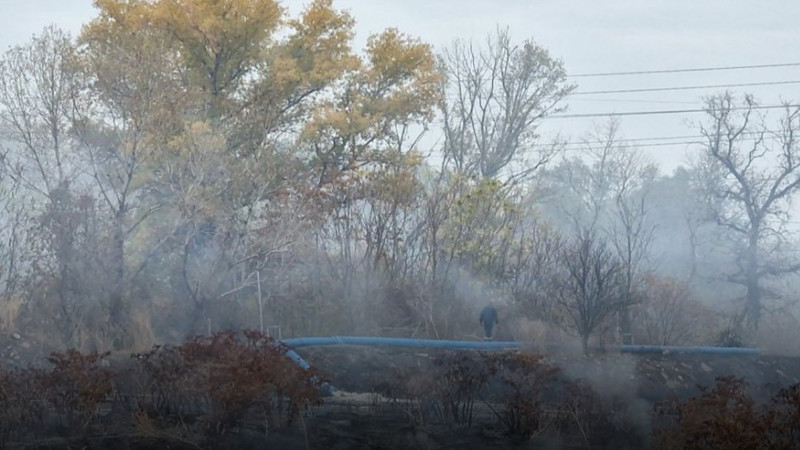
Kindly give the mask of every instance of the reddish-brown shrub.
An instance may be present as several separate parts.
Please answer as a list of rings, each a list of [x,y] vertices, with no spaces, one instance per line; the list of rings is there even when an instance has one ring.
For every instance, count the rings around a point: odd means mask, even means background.
[[[701,394],[682,403],[675,403],[678,414],[677,426],[673,429],[662,430],[655,434],[657,448],[670,449],[704,449],[708,448],[731,449],[775,449],[786,450],[797,449],[800,439],[800,384],[781,390],[769,404],[760,404],[754,401],[747,391],[747,384],[744,380],[734,377],[718,377],[713,388],[701,387]]]
[[[258,411],[262,423],[266,417],[269,427],[290,426],[304,409],[321,402],[320,395],[321,380],[310,370],[302,369],[286,356],[287,348],[271,338],[256,331],[247,331],[241,334],[230,332],[220,332],[208,337],[195,337],[178,347],[154,347],[150,352],[134,355],[146,380],[143,384],[141,409],[166,425],[179,423],[197,425],[210,440],[221,437],[239,424],[246,414]]]
[[[87,431],[97,417],[101,405],[110,400],[113,390],[112,380],[118,373],[101,366],[101,362],[107,358],[110,353],[96,353],[83,354],[75,350],[69,350],[64,353],[51,353],[47,360],[54,366],[50,371],[42,369],[28,369],[39,386],[32,386],[34,390],[40,389],[45,400],[54,410],[63,431],[68,435],[78,430]]]

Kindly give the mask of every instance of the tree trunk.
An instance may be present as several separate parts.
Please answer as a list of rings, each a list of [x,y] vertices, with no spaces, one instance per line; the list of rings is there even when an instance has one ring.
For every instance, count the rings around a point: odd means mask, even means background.
[[[746,292],[744,309],[742,316],[747,327],[754,331],[758,329],[761,311],[761,298],[760,279],[758,271],[758,228],[754,223],[753,227],[755,231],[751,231],[748,241],[748,245],[746,258],[745,281]]]
[[[125,327],[125,323],[124,284],[124,230],[121,222],[121,218],[117,218],[116,220],[111,251],[109,269],[110,269],[109,304],[109,323],[113,337],[112,341],[112,345],[115,350],[119,350],[125,347],[125,343],[122,337]]]
[[[589,354],[589,337],[590,337],[589,333],[584,333],[586,334],[582,334],[581,339],[582,349],[584,354],[587,355]]]

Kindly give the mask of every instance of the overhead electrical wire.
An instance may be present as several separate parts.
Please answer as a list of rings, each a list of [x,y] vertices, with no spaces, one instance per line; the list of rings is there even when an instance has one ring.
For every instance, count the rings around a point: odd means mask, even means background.
[[[633,75],[656,74],[672,73],[693,72],[715,71],[753,69],[770,68],[781,67],[800,66],[800,62],[794,62],[792,63],[764,64],[758,65],[727,66],[717,67],[692,68],[651,70],[615,72],[583,73],[568,75],[567,78],[588,77],[623,76]]]
[[[652,147],[676,145],[686,145],[703,144],[707,136],[699,135],[681,135],[677,136],[664,136],[637,138],[627,138],[613,139],[615,144],[629,145],[633,147]],[[593,145],[606,145],[607,141],[593,140],[578,140],[563,143],[565,149],[569,151],[581,150]],[[752,141],[760,139],[762,132],[758,131],[742,132],[743,135],[752,137],[743,137],[739,140],[746,141]],[[552,147],[552,144],[535,144],[534,147]],[[776,133],[772,130],[764,130],[765,133]]]
[[[607,103],[633,103],[666,104],[684,104],[697,105],[699,101],[688,101],[666,100],[656,100],[634,99],[606,98],[571,98],[570,101],[575,102],[575,101],[584,102]]]
[[[685,102],[658,100],[634,100],[585,98],[579,97],[600,94],[616,94],[681,91],[762,86],[776,86],[800,84],[800,80],[782,80],[776,81],[699,85],[655,87],[649,88],[615,89],[588,91],[578,91],[570,94],[574,101],[602,101],[656,103],[676,103],[693,104],[693,102]],[[598,77],[698,72],[774,68],[800,66],[800,61],[789,63],[730,66],[690,68],[610,72],[587,73],[568,75],[568,77]],[[547,117],[557,119],[603,117],[634,116],[667,115],[672,114],[691,114],[708,112],[706,108],[692,108],[688,109],[673,109],[595,113],[577,113],[555,114]],[[696,145],[703,143],[701,135],[685,135],[627,139],[619,139],[615,141],[620,144],[638,147],[650,147]],[[731,111],[748,110],[746,109],[763,110],[788,108],[800,108],[799,104],[782,104],[747,107],[732,107]],[[590,141],[573,141],[565,144],[565,150],[572,151],[579,151],[589,145],[602,143]],[[757,138],[743,138],[743,140],[752,140]]]
[[[656,142],[634,143],[629,144],[630,147],[636,148],[655,147],[673,146],[706,145],[708,144],[702,140],[704,136],[698,136],[696,140],[689,140],[673,142]],[[581,142],[581,141],[567,143],[564,148],[565,151],[574,152],[588,149],[592,143]],[[739,139],[741,141],[755,141],[759,139],[756,137],[744,137]],[[599,145],[606,143],[599,143],[593,143]],[[619,143],[624,143],[623,141],[619,141]]]
[[[556,114],[548,116],[545,118],[554,119],[579,118],[602,117],[638,116],[645,115],[685,114],[696,113],[702,113],[707,112],[707,109],[681,109],[679,110],[659,110],[637,111],[616,112],[596,113],[562,114]],[[762,106],[738,107],[728,108],[732,111],[746,110],[749,109],[755,110],[776,109],[788,107],[800,107],[800,105],[794,104],[789,104],[785,105],[772,105]]]
[[[631,147],[637,148],[650,147],[676,146],[687,145],[696,145],[703,144],[703,142],[698,140],[699,141],[690,141],[668,142],[664,142],[644,143],[631,145]],[[576,145],[580,143],[575,143],[575,146],[569,146],[564,148],[564,150],[572,152],[584,150],[588,147]]]
[[[689,90],[693,90],[717,88],[738,87],[763,86],[772,85],[779,85],[800,84],[800,80],[794,80],[790,81],[759,82],[749,83],[727,84],[689,86],[667,87],[645,88],[613,90],[583,91],[572,92],[569,96],[583,95],[606,94],[629,93],[654,92]]]

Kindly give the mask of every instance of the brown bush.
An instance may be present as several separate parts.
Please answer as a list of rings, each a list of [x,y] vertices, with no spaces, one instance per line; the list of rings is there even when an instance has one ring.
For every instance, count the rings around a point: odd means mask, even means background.
[[[418,426],[439,422],[447,421],[442,405],[441,399],[439,394],[441,373],[439,369],[433,368],[422,373],[418,370],[413,370],[406,368],[399,368],[391,375],[382,376],[375,380],[373,387],[374,392],[381,396],[384,404],[402,413],[411,424]]]
[[[678,413],[677,425],[674,429],[663,430],[656,433],[656,447],[664,449],[703,449],[707,448],[730,449],[777,449],[784,450],[797,449],[800,439],[800,384],[782,390],[767,404],[758,404],[747,392],[748,385],[744,380],[734,377],[718,377],[712,389],[700,386],[701,394],[682,403],[676,401],[675,408]]]
[[[786,445],[786,448],[792,448],[790,443],[795,443],[795,448],[800,448],[800,383],[780,390],[776,396],[772,400],[772,409],[770,417],[771,427],[771,433],[774,439],[778,442]]]
[[[476,402],[482,389],[486,387],[491,378],[497,371],[495,359],[481,353],[449,352],[435,358],[425,370],[401,368],[390,376],[383,377],[374,384],[374,391],[383,396],[389,404],[405,414],[409,421],[415,425],[442,423],[471,426],[473,422]]]
[[[242,334],[221,331],[209,337],[195,337],[178,347],[154,347],[150,352],[134,355],[143,374],[141,411],[153,416],[163,426],[183,424],[202,432],[210,439],[218,439],[240,424],[247,414],[258,412],[262,424],[266,420],[268,428],[291,425],[306,407],[321,403],[320,394],[321,381],[313,371],[300,368],[286,356],[287,348],[266,335],[253,331],[247,331]]]
[[[455,423],[463,425],[471,426],[473,422],[475,402],[479,393],[488,383],[490,379],[498,371],[495,361],[482,354],[476,355],[464,353],[460,353],[441,358],[438,362],[442,372],[437,391],[442,403],[445,415]]]
[[[31,370],[14,369],[0,373],[0,447],[4,447],[8,442],[21,439],[28,434],[33,434],[44,428],[45,404],[39,383],[31,374]]]
[[[505,425],[510,433],[521,436],[530,437],[543,429],[543,422],[544,402],[542,398],[542,393],[545,386],[554,381],[560,369],[545,362],[543,356],[519,353],[496,356],[497,375],[505,391],[503,397],[503,410],[496,415]]]
[[[69,350],[64,353],[51,353],[47,360],[54,366],[51,370],[37,369],[29,369],[36,383],[31,387],[35,390],[40,389],[43,397],[55,411],[61,430],[68,435],[78,430],[86,433],[97,417],[100,406],[111,399],[113,388],[112,380],[118,373],[100,365],[110,354],[93,352],[84,355],[76,350]]]
[[[603,396],[583,381],[568,381],[565,387],[565,395],[558,404],[559,410],[558,428],[562,436],[571,436],[579,438],[587,448],[598,446],[605,448],[642,448],[647,435],[641,427],[630,408],[632,399],[617,395]]]

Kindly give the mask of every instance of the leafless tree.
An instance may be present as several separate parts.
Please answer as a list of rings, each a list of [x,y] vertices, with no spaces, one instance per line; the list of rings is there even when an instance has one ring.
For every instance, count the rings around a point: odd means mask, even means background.
[[[582,158],[566,162],[560,180],[578,200],[574,208],[565,203],[562,208],[572,222],[576,233],[602,233],[612,245],[622,264],[627,296],[630,303],[635,303],[637,293],[641,288],[648,252],[654,236],[655,227],[647,221],[649,209],[649,197],[653,182],[657,174],[657,167],[636,149],[619,144],[619,123],[612,119],[595,130],[594,134],[584,140]],[[631,325],[629,311],[621,311],[620,328],[624,338],[630,334]]]
[[[800,148],[797,137],[800,126],[800,106],[786,103],[778,123],[769,126],[764,115],[760,115],[756,101],[750,95],[738,100],[729,92],[708,97],[706,107],[707,121],[699,126],[704,139],[703,154],[698,163],[701,172],[707,174],[705,185],[713,217],[719,225],[729,230],[739,250],[735,261],[737,269],[727,275],[727,280],[744,287],[744,307],[736,321],[738,326],[746,325],[757,330],[764,306],[762,301],[776,295],[764,285],[766,280],[797,272],[800,265],[788,249],[789,235],[786,225],[789,218],[789,204],[800,187]]]
[[[624,265],[614,254],[605,241],[590,234],[582,234],[562,252],[562,271],[555,295],[556,300],[566,315],[563,325],[574,330],[580,338],[584,352],[588,352],[588,345],[591,334],[612,317],[632,304],[631,300],[627,294]]]
[[[512,300],[528,319],[541,320],[552,322],[554,305],[552,299],[554,291],[557,287],[556,279],[557,269],[560,263],[559,257],[564,245],[563,239],[553,230],[539,223],[529,223],[521,222],[518,227],[516,239],[508,257],[508,285]]]
[[[14,169],[12,175],[18,178],[26,188],[46,196],[74,178],[78,167],[70,164],[71,140],[69,116],[77,90],[74,80],[73,54],[74,48],[70,36],[54,26],[49,26],[33,37],[29,43],[13,47],[6,52],[0,62],[0,118],[6,130],[5,136],[13,145],[14,152],[7,155],[8,168]]]
[[[79,95],[74,44],[68,33],[50,25],[27,43],[13,47],[4,54],[0,66],[0,117],[9,147],[2,167],[17,186],[17,207],[21,199],[33,207],[28,212],[37,218],[26,231],[26,248],[31,266],[28,275],[33,316],[61,331],[60,340],[71,345],[80,346],[79,328],[91,303],[102,289],[105,278],[92,271],[104,266],[104,254],[100,255],[96,245],[100,232],[91,198],[78,193],[82,168],[77,152],[76,137],[73,131],[71,116]]]
[[[703,321],[708,318],[709,314],[699,303],[693,300],[688,285],[675,279],[648,277],[642,301],[636,308],[636,313],[634,318],[639,335],[646,339],[646,344],[655,345],[682,345],[697,344],[701,338],[706,325]]]
[[[556,153],[557,145],[541,145],[536,130],[542,119],[547,115],[564,110],[561,101],[576,87],[566,83],[566,73],[561,61],[552,58],[546,50],[530,39],[517,46],[512,43],[507,30],[498,30],[495,36],[490,36],[484,47],[458,41],[440,57],[440,62],[447,77],[446,98],[442,106],[445,140],[444,156],[446,161],[462,173],[478,177],[496,177],[513,162],[524,163],[523,168],[509,174],[512,180],[523,178],[531,174],[548,162]]]
[[[23,202],[19,200],[20,187],[19,180],[7,175],[8,171],[4,164],[5,152],[0,152],[0,303],[0,313],[0,328],[13,326],[22,305],[21,298],[29,257],[26,253],[24,247],[29,217]]]

